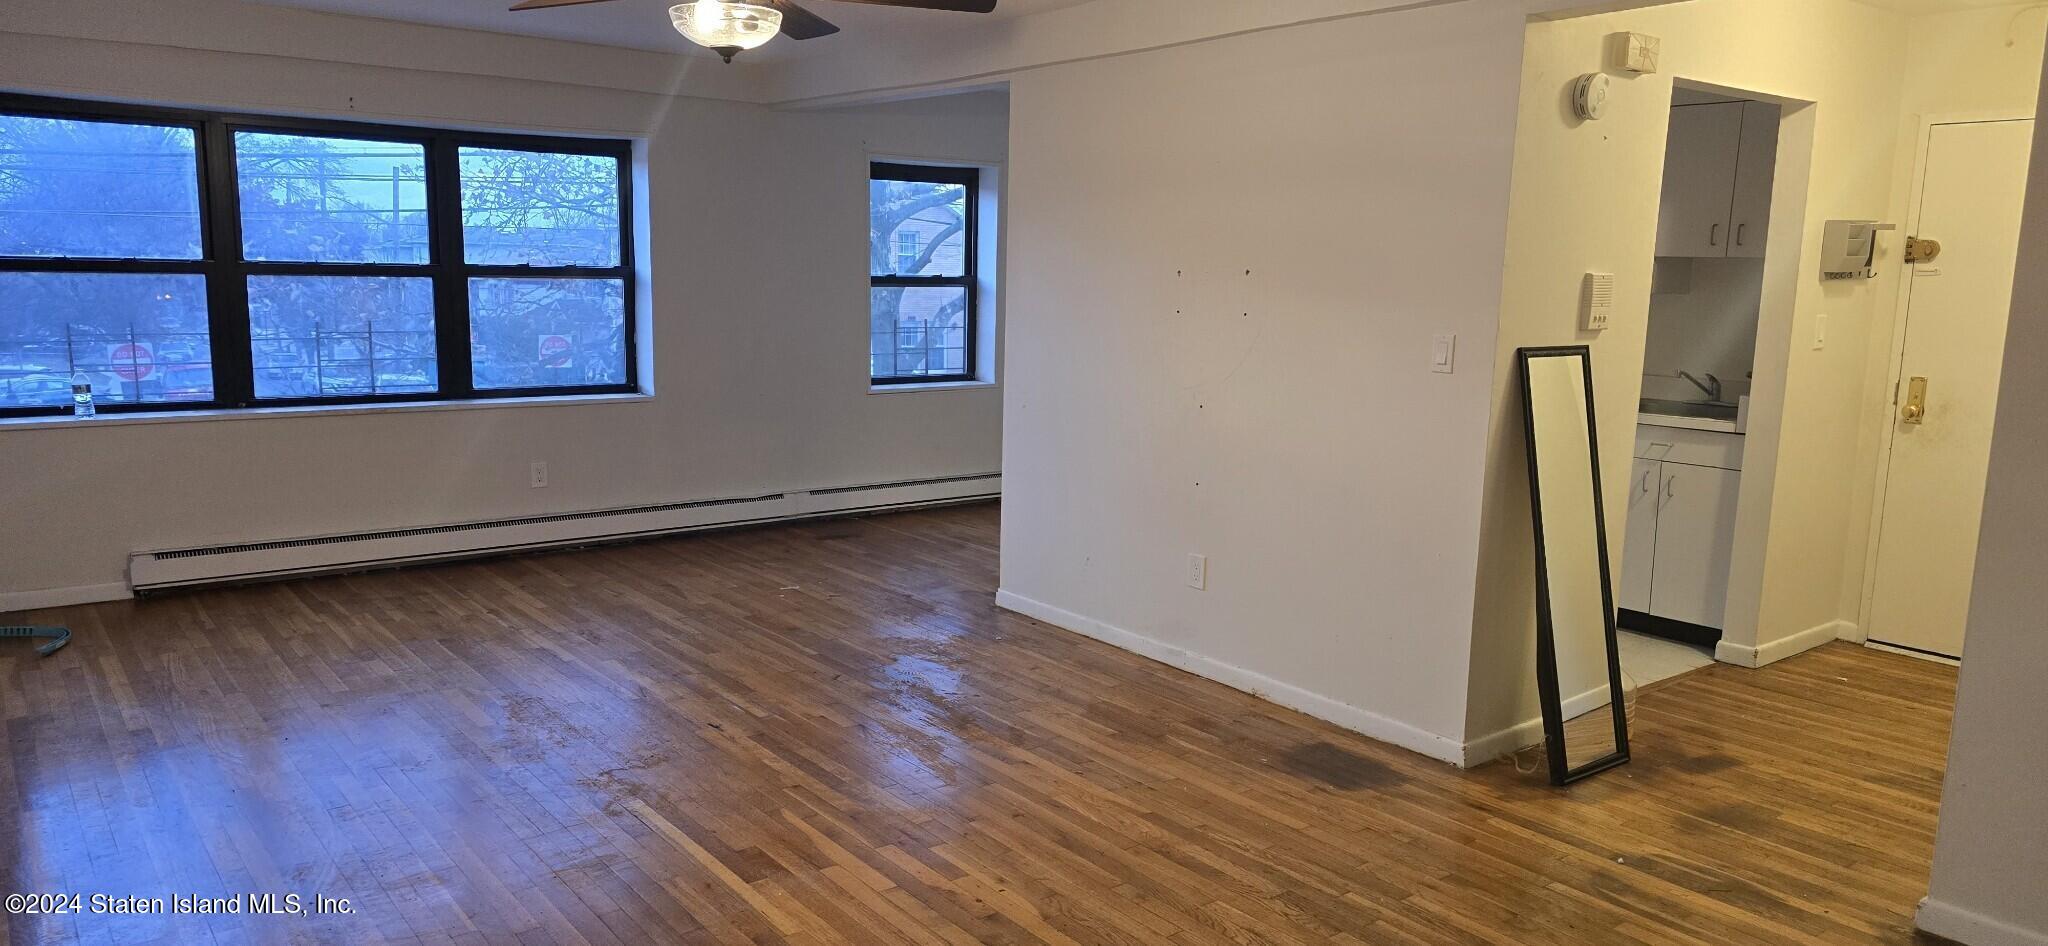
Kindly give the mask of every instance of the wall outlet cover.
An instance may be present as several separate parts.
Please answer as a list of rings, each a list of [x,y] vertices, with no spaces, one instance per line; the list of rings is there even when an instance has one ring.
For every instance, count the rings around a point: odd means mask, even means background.
[[[1207,577],[1207,559],[1205,555],[1197,554],[1189,554],[1187,562],[1187,575],[1186,580],[1189,587],[1198,590],[1205,590]]]
[[[530,486],[535,489],[548,487],[548,469],[545,461],[532,461],[530,468]]]

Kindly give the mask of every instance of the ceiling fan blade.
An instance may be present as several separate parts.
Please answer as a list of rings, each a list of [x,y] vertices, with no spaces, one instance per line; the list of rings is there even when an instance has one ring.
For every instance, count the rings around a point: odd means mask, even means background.
[[[522,0],[510,7],[511,11],[520,11],[603,2],[609,2],[609,0]]]
[[[800,6],[792,0],[760,0],[784,14],[780,34],[794,40],[804,40],[826,36],[839,32],[841,28]]]
[[[990,13],[997,7],[997,0],[844,0],[849,2],[896,7],[974,13]]]

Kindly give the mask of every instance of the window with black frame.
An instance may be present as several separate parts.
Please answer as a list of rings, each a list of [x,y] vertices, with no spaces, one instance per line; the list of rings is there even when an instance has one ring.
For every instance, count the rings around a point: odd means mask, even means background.
[[[0,415],[54,414],[68,409],[74,377],[91,385],[97,408],[114,411],[387,402],[636,391],[628,142],[499,135],[104,105],[0,95]]]
[[[871,166],[870,197],[871,312],[869,357],[871,381],[878,385],[975,380],[976,374],[977,229],[979,170],[971,168],[876,163]]]

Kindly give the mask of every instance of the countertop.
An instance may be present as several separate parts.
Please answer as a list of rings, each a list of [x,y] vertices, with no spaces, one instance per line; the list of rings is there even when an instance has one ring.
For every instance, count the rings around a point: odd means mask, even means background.
[[[1738,430],[1736,422],[1732,420],[1726,420],[1645,413],[1639,413],[1638,422],[1642,425],[1699,430],[1727,433],[1740,436],[1743,432]]]

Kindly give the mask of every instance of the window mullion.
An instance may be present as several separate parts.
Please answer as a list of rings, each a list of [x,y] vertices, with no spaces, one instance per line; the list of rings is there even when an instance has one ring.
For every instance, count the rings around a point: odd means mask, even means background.
[[[232,137],[224,122],[210,118],[202,128],[199,158],[203,180],[202,211],[205,227],[209,322],[216,403],[244,408],[253,402],[253,374],[247,284],[241,263],[242,251],[238,187]]]
[[[474,395],[471,352],[469,301],[463,242],[458,145],[449,138],[438,138],[430,143],[427,182],[434,285],[437,369],[442,397],[470,397]]]
[[[980,245],[979,213],[980,209],[980,169],[973,169],[966,184],[964,250],[962,270],[965,283],[965,310],[963,314],[962,359],[963,373],[969,377],[978,376],[977,356],[979,347],[978,323],[979,309],[978,292],[980,279],[978,270]]]

